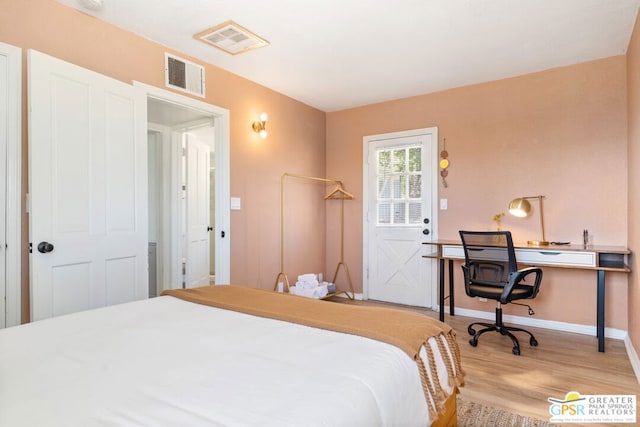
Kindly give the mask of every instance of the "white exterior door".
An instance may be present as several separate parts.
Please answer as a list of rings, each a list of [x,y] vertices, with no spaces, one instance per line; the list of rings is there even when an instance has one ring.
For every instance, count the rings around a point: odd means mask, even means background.
[[[365,232],[367,243],[365,247],[365,264],[368,269],[368,297],[372,299],[422,307],[432,307],[436,300],[435,267],[431,261],[423,258],[423,242],[432,240],[437,229],[434,205],[437,181],[434,173],[437,148],[437,128],[423,130],[375,136],[365,138],[365,152],[369,156],[366,171],[366,197]]]
[[[37,320],[73,312],[146,298],[148,294],[147,223],[147,177],[146,96],[132,86],[35,51],[29,51],[29,161],[31,269],[31,318]]]
[[[187,253],[186,260],[186,287],[190,288],[208,285],[210,280],[210,219],[210,146],[191,137],[187,131],[186,136],[186,228]]]

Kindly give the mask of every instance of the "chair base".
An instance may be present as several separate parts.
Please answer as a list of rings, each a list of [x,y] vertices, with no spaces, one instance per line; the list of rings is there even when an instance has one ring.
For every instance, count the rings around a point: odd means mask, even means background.
[[[513,345],[512,352],[515,355],[520,355],[520,346],[517,337],[510,332],[523,332],[529,335],[529,342],[531,346],[536,347],[538,343],[533,334],[527,330],[517,327],[505,326],[502,320],[502,310],[499,306],[496,310],[496,323],[492,323],[474,322],[468,326],[468,333],[473,337],[469,340],[470,346],[477,347],[479,337],[486,332],[494,331],[498,332],[502,335],[508,336],[512,341]],[[484,328],[477,331],[473,327],[477,325],[484,327]]]

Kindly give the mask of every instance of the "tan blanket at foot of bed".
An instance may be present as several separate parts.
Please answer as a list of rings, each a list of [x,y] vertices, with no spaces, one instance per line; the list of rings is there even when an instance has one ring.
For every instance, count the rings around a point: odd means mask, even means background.
[[[436,372],[434,356],[431,346],[426,343],[432,337],[436,337],[437,344],[448,371],[450,386],[462,387],[464,374],[460,364],[459,350],[455,337],[455,331],[447,325],[429,317],[418,313],[395,309],[338,304],[253,288],[219,285],[188,289],[164,290],[161,295],[168,295],[191,302],[273,319],[281,320],[319,328],[366,337],[394,345],[408,354],[417,363],[431,418],[435,419],[444,409],[444,402],[447,397],[439,382]],[[426,350],[431,376],[427,371],[420,353],[423,346]]]

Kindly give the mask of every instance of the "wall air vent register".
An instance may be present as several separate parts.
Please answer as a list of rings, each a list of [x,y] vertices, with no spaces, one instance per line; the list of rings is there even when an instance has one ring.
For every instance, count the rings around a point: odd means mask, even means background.
[[[205,80],[204,67],[165,52],[165,70],[166,86],[175,89],[189,93],[201,97],[205,97]]]

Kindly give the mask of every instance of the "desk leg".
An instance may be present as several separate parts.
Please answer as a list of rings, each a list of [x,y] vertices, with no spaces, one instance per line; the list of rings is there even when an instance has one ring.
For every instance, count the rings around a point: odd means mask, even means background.
[[[449,277],[449,291],[450,311],[450,315],[454,317],[454,288],[453,267],[453,260],[449,259],[448,261]]]
[[[597,283],[597,327],[598,349],[599,352],[604,352],[605,338],[605,270],[598,270]]]
[[[439,262],[439,317],[440,322],[444,322],[445,297],[444,292],[444,259],[440,257]]]

